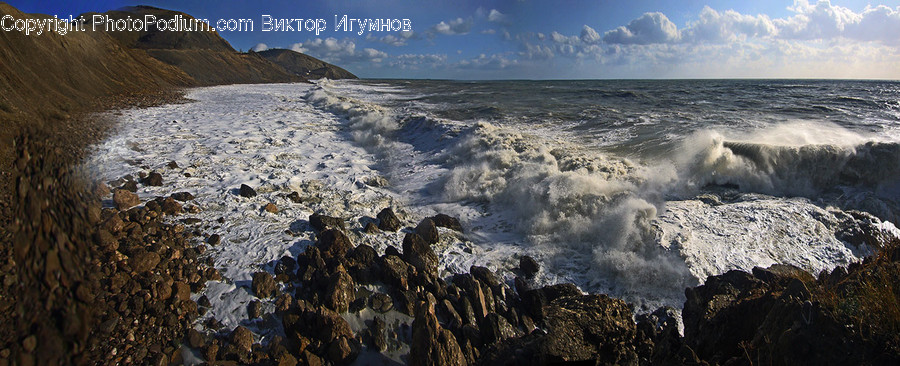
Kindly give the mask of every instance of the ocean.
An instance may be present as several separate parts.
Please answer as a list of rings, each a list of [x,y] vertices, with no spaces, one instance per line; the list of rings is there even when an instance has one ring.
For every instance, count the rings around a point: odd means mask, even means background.
[[[305,219],[314,212],[347,218],[354,243],[371,245],[382,254],[389,244],[399,248],[403,233],[363,234],[362,229],[383,207],[395,207],[409,226],[437,212],[461,218],[464,233],[444,232],[436,247],[444,276],[479,264],[499,271],[506,281],[512,281],[520,255],[534,256],[542,266],[537,284],[573,282],[585,292],[610,294],[634,304],[637,312],[651,311],[660,306],[682,307],[685,287],[699,285],[708,275],[781,263],[793,264],[813,273],[854,262],[876,249],[856,236],[861,230],[897,236],[900,217],[900,81],[756,80],[462,81],[422,80],[325,80],[310,84],[238,85],[191,89],[187,96],[192,103],[118,112],[119,132],[98,148],[88,165],[104,180],[157,169],[169,183],[164,187],[145,187],[139,192],[144,198],[186,190],[196,195],[197,217],[210,222],[224,216],[226,224],[203,227],[204,231],[222,233],[224,244],[209,249],[226,280],[206,290],[215,307],[209,314],[232,326],[247,318],[242,306],[253,297],[244,289],[254,270],[271,267],[281,255],[296,255],[316,240]],[[243,182],[256,187],[261,197],[251,202],[233,193]],[[279,214],[259,210],[268,200],[279,204]],[[302,203],[292,203],[283,196],[292,191],[301,192]],[[168,161],[176,161],[180,169],[166,169]]]

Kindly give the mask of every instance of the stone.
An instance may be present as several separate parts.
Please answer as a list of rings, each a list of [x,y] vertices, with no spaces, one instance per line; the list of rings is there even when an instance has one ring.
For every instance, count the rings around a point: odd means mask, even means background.
[[[489,286],[493,289],[496,289],[500,287],[500,282],[497,278],[495,274],[489,269],[485,267],[472,265],[470,268],[470,272],[474,278],[485,284]]]
[[[319,231],[323,231],[329,229],[335,229],[346,230],[346,228],[344,220],[340,218],[321,215],[317,213],[313,213],[313,214],[309,216],[309,223],[315,230]]]
[[[386,331],[386,325],[385,321],[381,318],[376,316],[372,321],[372,325],[369,329],[370,346],[380,352],[383,352],[387,350],[387,341],[385,333]]]
[[[422,237],[424,241],[428,244],[436,244],[439,240],[439,234],[436,226],[435,225],[434,221],[429,218],[425,218],[417,225],[415,229],[415,233]]]
[[[400,221],[392,209],[388,207],[382,210],[377,214],[377,218],[379,222],[378,226],[379,230],[395,232],[399,230],[401,226]]]
[[[327,351],[328,360],[337,365],[349,365],[358,356],[358,350],[354,350],[354,348],[351,344],[351,340],[346,337],[341,337],[329,344]]]
[[[248,329],[242,326],[239,326],[234,329],[230,335],[230,342],[234,345],[239,349],[243,351],[249,352],[252,350],[253,340],[253,336],[252,332]]]
[[[191,289],[189,285],[181,281],[177,281],[173,283],[172,291],[176,297],[180,301],[186,301],[190,300]]]
[[[438,257],[428,244],[418,234],[412,233],[407,233],[403,240],[403,259],[415,267],[420,271],[433,275],[437,274]]]
[[[364,231],[365,233],[370,234],[375,234],[379,232],[380,230],[377,225],[373,222],[368,222],[365,226]]]
[[[252,289],[258,298],[270,298],[274,296],[277,288],[277,285],[272,275],[266,272],[256,272],[252,278]]]
[[[121,210],[125,210],[138,205],[142,202],[136,194],[124,189],[116,189],[113,194],[113,200],[117,209]]]
[[[200,332],[193,328],[189,328],[186,338],[187,338],[187,343],[190,347],[194,349],[198,349],[202,347],[205,343],[204,337]]]
[[[170,197],[178,201],[184,202],[192,200],[195,198],[191,193],[187,192],[176,192],[178,193],[173,193]]]
[[[434,223],[438,227],[442,227],[459,232],[463,231],[462,227],[458,219],[452,217],[445,214],[438,214],[430,218]]]
[[[148,186],[161,186],[163,185],[163,181],[162,177],[160,173],[154,171],[154,172],[149,173],[147,177],[143,179],[142,183]]]
[[[177,215],[183,213],[183,206],[171,197],[167,197],[160,203],[161,209],[165,214],[170,215]]]
[[[503,317],[495,313],[489,313],[480,323],[480,327],[482,339],[486,344],[491,344],[500,342],[506,339],[516,337],[520,335],[517,329],[516,329]]]
[[[405,290],[409,289],[408,281],[409,265],[396,255],[383,255],[381,261],[381,275],[382,279],[386,284]]]
[[[344,257],[353,247],[353,245],[348,237],[342,231],[334,229],[329,229],[320,233],[317,237],[317,241],[316,245],[321,251],[322,256],[325,258],[335,257],[340,258]]]
[[[161,259],[159,255],[155,252],[149,252],[142,250],[140,250],[135,253],[129,258],[129,263],[134,271],[137,273],[144,273],[149,271],[155,268],[159,263]]]
[[[466,359],[456,337],[448,330],[441,327],[435,314],[434,304],[429,300],[418,303],[412,327],[412,339],[408,361],[411,366],[426,365],[461,365],[466,364]]]
[[[206,241],[209,245],[213,246],[217,245],[221,242],[221,238],[219,234],[213,234],[208,237]]]
[[[389,311],[393,308],[393,300],[387,294],[381,293],[374,293],[369,299],[369,306],[375,311],[379,313],[385,313]]]
[[[535,274],[539,271],[540,267],[536,260],[529,256],[526,255],[519,258],[519,268],[521,272],[528,278],[533,278]]]
[[[240,196],[247,198],[251,198],[256,196],[257,192],[251,187],[243,183],[240,187],[239,192]]]
[[[251,300],[247,307],[248,319],[256,319],[261,317],[262,313],[262,303],[258,300]]]
[[[352,277],[348,274],[342,265],[338,265],[333,274],[330,276],[325,295],[325,306],[340,313],[348,312],[350,303],[356,298],[356,291],[355,284]]]
[[[298,192],[291,192],[291,193],[287,195],[287,198],[293,202],[296,203],[302,203],[302,200]]]
[[[288,256],[283,256],[277,263],[274,268],[274,273],[277,275],[288,274],[286,275],[293,276],[296,272],[296,267],[297,263],[294,259]]]
[[[264,207],[264,211],[275,214],[276,213],[278,213],[278,208],[276,204],[269,202],[271,203],[267,203]]]

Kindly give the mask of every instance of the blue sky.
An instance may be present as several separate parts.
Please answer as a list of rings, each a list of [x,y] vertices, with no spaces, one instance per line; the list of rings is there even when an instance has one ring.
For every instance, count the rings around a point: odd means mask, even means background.
[[[254,20],[255,32],[219,32],[237,49],[287,48],[297,50],[342,66],[362,77],[381,78],[525,79],[606,78],[859,78],[900,79],[900,1],[654,1],[644,0],[544,1],[522,0],[490,1],[348,1],[309,2],[303,1],[192,1],[188,0],[98,1],[12,1],[8,2],[26,12],[37,12],[63,16],[90,11],[103,11],[130,5],[144,4],[177,10],[208,20],[246,18]],[[412,32],[347,32],[334,30],[336,15],[352,18],[411,19]],[[261,32],[263,14],[279,18],[325,19],[328,27],[325,32]]]

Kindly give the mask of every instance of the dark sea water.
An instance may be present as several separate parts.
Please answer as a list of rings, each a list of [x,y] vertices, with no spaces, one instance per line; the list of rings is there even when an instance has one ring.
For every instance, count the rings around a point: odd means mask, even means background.
[[[484,248],[484,254],[472,262],[498,268],[511,267],[519,254],[536,255],[545,265],[544,282],[572,281],[587,291],[611,293],[647,308],[662,304],[679,306],[684,288],[726,270],[788,262],[813,272],[848,263],[874,250],[851,243],[846,234],[849,226],[873,228],[891,233],[900,216],[900,82],[791,80],[539,81],[466,82],[462,81],[366,80],[321,82],[306,98],[316,106],[345,116],[353,139],[380,157],[379,169],[410,204],[457,214],[472,228],[471,237]]]

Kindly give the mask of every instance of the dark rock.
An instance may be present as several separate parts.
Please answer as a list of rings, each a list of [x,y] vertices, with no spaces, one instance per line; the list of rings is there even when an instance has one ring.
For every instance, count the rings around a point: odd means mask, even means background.
[[[789,283],[792,279],[796,279],[806,283],[811,283],[815,282],[815,278],[807,272],[793,265],[781,264],[775,264],[765,269],[758,267],[753,267],[752,272],[753,276],[767,283],[785,285]]]
[[[458,219],[452,217],[445,214],[438,214],[430,218],[437,227],[443,227],[449,229],[460,232],[464,231],[463,230],[460,223]]]
[[[287,195],[287,198],[293,202],[296,203],[300,203],[303,201],[302,200],[298,192],[294,192],[292,191],[291,193]]]
[[[382,230],[387,231],[395,232],[399,230],[401,226],[400,220],[397,217],[392,209],[388,207],[382,210],[377,214],[377,218],[379,221],[378,228]]]
[[[256,300],[252,300],[247,306],[247,310],[249,319],[255,319],[261,317],[262,313],[262,305],[260,301]]]
[[[294,259],[288,256],[283,256],[277,263],[274,268],[274,273],[277,275],[287,274],[293,277],[296,272],[296,267],[297,263]]]
[[[247,198],[251,198],[256,196],[257,192],[252,188],[246,184],[242,184],[240,187],[239,192],[240,196]]]
[[[445,299],[440,302],[441,306],[440,305],[439,311],[447,321],[448,325],[451,329],[456,329],[460,328],[465,324],[462,318],[455,308],[452,303],[449,299]]]
[[[320,233],[317,237],[317,241],[316,245],[321,251],[322,256],[325,258],[337,257],[335,258],[343,258],[353,246],[349,239],[342,231],[334,229],[329,229]]]
[[[253,275],[252,280],[252,289],[254,293],[257,297],[262,298],[269,298],[274,296],[277,288],[277,285],[274,279],[269,273],[265,272],[258,272]]]
[[[385,249],[385,255],[393,255],[398,257],[402,257],[402,255],[400,251],[396,247],[392,245],[388,245]]]
[[[415,233],[422,237],[424,241],[428,244],[436,244],[439,240],[439,234],[434,222],[429,218],[425,218],[417,225],[415,229]]]
[[[217,245],[221,242],[221,238],[219,234],[213,234],[208,237],[206,241],[209,245],[213,246]]]
[[[338,265],[331,276],[325,294],[324,304],[331,309],[341,313],[349,311],[349,303],[356,298],[356,287],[352,277],[346,271],[342,265]]]
[[[179,168],[179,167],[176,161],[169,161],[171,162],[167,163],[167,167],[171,169],[175,169]]]
[[[121,189],[116,189],[113,194],[113,200],[117,209],[121,210],[125,210],[140,204],[141,202],[137,195],[127,190]]]
[[[539,271],[540,267],[536,260],[529,256],[525,255],[525,256],[520,257],[519,268],[522,272],[527,278],[532,278]]]
[[[441,327],[435,314],[434,305],[431,301],[419,303],[412,326],[412,341],[408,361],[410,365],[461,365],[466,364],[466,359],[453,333]]]
[[[172,198],[168,197],[164,199],[160,204],[162,212],[168,215],[177,215],[182,213],[183,211],[182,205]]]
[[[652,313],[646,314],[641,314],[636,316],[636,328],[640,339],[644,339],[650,342],[649,349],[644,351],[649,354],[643,356],[653,364],[685,364],[692,360],[682,359],[679,354],[683,346],[683,340],[680,335],[678,328],[677,311],[670,307],[662,307]]]
[[[340,218],[321,215],[317,213],[313,213],[313,214],[309,216],[309,223],[315,230],[319,231],[323,231],[329,229],[335,229],[346,230],[345,221]]]
[[[197,349],[201,348],[205,343],[204,337],[200,332],[190,327],[186,336],[188,345],[192,348]]]
[[[428,244],[417,234],[411,233],[407,233],[403,241],[403,259],[421,271],[431,275],[436,275],[437,271],[438,257]]]
[[[490,313],[481,322],[480,326],[482,341],[486,344],[491,344],[502,341],[506,339],[516,337],[520,335],[518,331],[503,317],[495,313]]]
[[[126,190],[133,193],[137,191],[137,182],[136,182],[132,180],[128,180],[118,188],[125,190]]]
[[[387,326],[385,322],[382,318],[376,316],[373,320],[372,324],[369,328],[369,339],[370,341],[369,346],[380,352],[383,352],[387,350],[386,327]]]
[[[365,233],[370,234],[374,234],[379,232],[380,230],[374,222],[368,222],[365,226],[364,231]]]
[[[252,332],[243,326],[239,326],[234,329],[230,335],[230,342],[234,345],[240,350],[248,352],[252,351],[253,337]]]
[[[157,172],[151,172],[147,177],[143,179],[142,183],[149,186],[162,186],[163,184],[163,180],[161,174]]]
[[[557,298],[569,296],[578,296],[582,295],[581,291],[573,284],[555,284],[557,285],[546,286],[542,288],[527,291],[522,295],[522,299],[525,310],[533,317],[538,320],[542,319],[544,315],[544,307]]]
[[[374,293],[369,299],[369,306],[375,311],[379,313],[385,313],[389,311],[393,308],[393,300],[387,295],[383,293]]]
[[[179,301],[186,301],[190,300],[191,289],[189,285],[181,281],[175,281],[173,284],[173,292]]]
[[[336,365],[347,365],[353,362],[358,355],[358,347],[353,347],[351,340],[346,337],[342,337],[329,344],[327,352],[329,362],[330,361]]]
[[[129,263],[134,271],[138,273],[142,273],[147,272],[155,268],[159,263],[161,259],[158,253],[153,252],[149,252],[142,250],[140,250],[135,253],[129,258]]]
[[[197,302],[198,306],[207,307],[211,307],[211,304],[207,296],[205,295],[201,295]]]
[[[500,286],[500,282],[492,271],[486,267],[476,266],[470,266],[470,272],[474,278],[485,284],[489,286],[493,289],[498,289]]]
[[[381,268],[382,280],[389,285],[405,290],[409,288],[408,281],[408,264],[398,257],[393,255],[386,255],[382,257],[381,264]]]
[[[176,192],[178,193],[173,193],[170,197],[178,201],[184,202],[192,200],[195,198],[191,193],[187,192]]]

